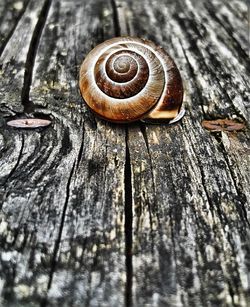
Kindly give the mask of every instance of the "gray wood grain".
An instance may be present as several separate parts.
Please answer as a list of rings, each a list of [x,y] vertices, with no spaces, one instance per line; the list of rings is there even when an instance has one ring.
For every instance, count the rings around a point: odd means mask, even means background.
[[[0,1],[0,55],[13,34],[15,30],[17,24],[20,19],[25,11],[27,6],[28,0],[23,0],[14,2],[11,0]]]
[[[8,24],[9,32],[3,31],[1,63],[0,118],[0,201],[1,205],[0,218],[0,305],[5,306],[186,306],[248,306],[250,302],[249,292],[250,284],[249,206],[250,192],[249,170],[250,166],[249,117],[249,73],[247,8],[244,1],[163,1],[129,1],[113,0],[109,2],[98,0],[84,1],[56,0],[32,1],[18,3],[9,1],[0,6],[0,26],[3,30]],[[184,104],[187,112],[182,122],[171,126],[136,123],[127,126],[107,123],[95,117],[84,105],[78,89],[78,71],[84,56],[98,43],[117,35],[131,35],[148,38],[165,48],[175,60],[183,77],[185,89]],[[200,126],[202,119],[232,118],[247,124],[245,131],[235,133],[227,132],[210,133]],[[49,128],[25,131],[6,127],[7,119],[28,116],[50,118],[53,123]],[[5,9],[13,14],[14,5],[22,8],[14,18],[7,18],[3,13]]]

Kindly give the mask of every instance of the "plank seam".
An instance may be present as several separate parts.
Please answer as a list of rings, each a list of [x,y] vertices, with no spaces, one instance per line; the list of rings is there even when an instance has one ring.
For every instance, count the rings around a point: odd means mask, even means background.
[[[30,113],[34,111],[34,105],[32,101],[30,101],[30,88],[32,80],[33,70],[35,62],[36,55],[42,33],[45,25],[49,10],[50,9],[52,0],[45,0],[45,1],[40,14],[32,36],[29,48],[27,55],[25,66],[24,80],[23,85],[21,96],[21,101],[24,108],[24,113]]]
[[[22,18],[31,0],[29,0],[25,5],[18,16],[15,24],[5,39],[0,49],[0,58],[5,48],[10,40],[16,29],[19,22]]]
[[[145,124],[141,123],[140,124],[140,129],[146,146],[149,159],[150,170],[152,182],[154,195],[154,203],[156,206],[156,193],[155,180],[153,172],[153,168],[152,159],[150,151],[149,143],[147,134]],[[152,212],[150,204],[150,202],[148,202],[148,206],[150,222],[151,230],[153,227],[152,216]]]
[[[47,287],[47,290],[48,292],[51,287],[51,285],[53,280],[53,276],[56,268],[57,260],[58,253],[61,241],[62,233],[64,225],[66,215],[66,211],[67,211],[70,194],[70,186],[73,175],[75,169],[76,161],[74,161],[72,169],[71,169],[66,188],[66,195],[65,202],[63,208],[61,220],[59,228],[58,236],[55,242],[52,259],[51,262],[51,268],[49,276],[49,279]],[[47,298],[45,298],[43,302],[42,300],[41,307],[47,306]]]
[[[79,126],[80,127],[82,126],[82,136],[81,144],[78,155],[76,165],[76,169],[78,169],[80,164],[83,152],[84,144],[84,138],[85,130],[84,125],[83,127],[82,124],[82,119]]]
[[[119,21],[119,17],[117,7],[115,0],[110,0],[112,9],[113,11],[113,23],[115,32],[115,36],[121,36],[121,30]]]

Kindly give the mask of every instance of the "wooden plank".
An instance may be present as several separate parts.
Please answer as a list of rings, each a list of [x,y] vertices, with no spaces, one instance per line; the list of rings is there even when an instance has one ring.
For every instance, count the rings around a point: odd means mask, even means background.
[[[216,3],[200,1],[198,6],[196,1],[169,1],[166,7],[163,2],[145,2],[143,7],[139,2],[119,3],[122,24],[131,24],[123,31],[154,40],[168,50],[181,70],[185,86],[185,106],[187,113],[182,123],[172,127],[136,125],[129,130],[129,149],[132,168],[133,214],[133,282],[132,291],[134,306],[248,306],[249,302],[249,190],[249,133],[245,132],[234,134],[226,133],[210,134],[201,127],[202,119],[228,117],[247,120],[249,116],[249,85],[247,81],[249,62],[242,44],[236,37],[242,37],[241,30],[233,38],[227,28],[220,27],[222,12],[218,11]],[[237,20],[242,26],[246,26],[245,20]],[[143,21],[135,16],[144,16]],[[232,17],[236,15],[230,11]],[[234,24],[234,19],[229,24]]]
[[[98,43],[113,35],[113,23],[111,7],[103,2],[92,1],[83,5],[81,1],[75,2],[73,9],[71,1],[55,1],[52,6],[51,11],[38,52],[30,96],[34,104],[47,107],[54,120],[62,122],[62,128],[58,130],[59,141],[62,150],[65,145],[60,142],[61,131],[73,128],[69,133],[68,138],[72,143],[72,151],[77,150],[77,156],[69,151],[66,158],[67,162],[61,164],[61,177],[65,170],[64,164],[69,166],[67,173],[72,172],[66,195],[67,204],[57,207],[60,217],[54,230],[55,243],[48,289],[47,302],[57,305],[62,302],[71,306],[77,306],[82,303],[86,305],[94,305],[105,304],[113,306],[122,305],[124,298],[124,285],[126,281],[124,246],[124,189],[124,163],[125,159],[124,128],[107,124],[95,119],[82,104],[78,89],[78,73],[80,64],[86,53]],[[75,164],[69,160],[75,155]],[[51,55],[45,59],[44,54]],[[73,113],[69,120],[69,112]]]
[[[249,118],[249,86],[247,78],[249,71],[249,59],[247,55],[247,10],[241,1],[224,2],[187,0],[183,1],[94,1],[46,0],[38,2],[30,0],[10,36],[1,56],[2,67],[0,101],[1,109],[0,158],[0,198],[2,202],[0,214],[0,239],[1,305],[44,306],[187,306],[246,306],[250,305],[249,290],[249,201],[250,197],[249,166],[249,130],[237,133],[222,132],[210,134],[201,127],[201,120],[229,117],[247,122]],[[181,71],[184,81],[186,115],[182,122],[170,127],[137,123],[127,126],[106,123],[94,117],[83,103],[78,90],[78,73],[80,63],[89,50],[106,39],[121,34],[148,38],[161,45],[172,55]],[[11,116],[17,117],[26,113],[32,116],[50,118],[53,123],[50,128],[26,131],[9,129],[5,121]]]
[[[1,221],[2,228],[1,237],[2,256],[1,269],[3,273],[2,302],[42,304],[51,304],[57,306],[61,303],[78,306],[81,302],[92,305],[106,303],[115,306],[123,304],[126,279],[124,243],[124,197],[125,132],[124,127],[115,126],[98,121],[85,109],[81,107],[82,101],[78,91],[78,68],[85,54],[99,42],[113,35],[113,25],[112,10],[109,4],[94,1],[84,4],[76,0],[73,7],[71,1],[53,1],[48,9],[49,13],[44,29],[37,29],[43,31],[37,50],[33,50],[33,62],[31,89],[27,88],[28,103],[23,107],[32,111],[33,115],[53,118],[53,126],[46,130],[26,132],[8,129],[3,132],[2,139],[3,154],[2,163],[6,170],[2,177],[3,182],[2,195],[3,203]],[[6,48],[10,50],[12,41]],[[7,160],[11,155],[13,162]]]

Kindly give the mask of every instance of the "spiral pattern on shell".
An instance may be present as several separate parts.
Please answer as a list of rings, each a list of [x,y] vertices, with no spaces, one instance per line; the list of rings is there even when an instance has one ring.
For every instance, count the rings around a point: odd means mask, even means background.
[[[81,65],[79,85],[83,97],[90,109],[104,119],[115,122],[128,122],[145,118],[172,119],[177,115],[181,106],[183,97],[183,90],[181,77],[179,71],[171,57],[161,48],[150,41],[137,38],[125,37],[118,37],[107,41],[94,48],[87,56]]]

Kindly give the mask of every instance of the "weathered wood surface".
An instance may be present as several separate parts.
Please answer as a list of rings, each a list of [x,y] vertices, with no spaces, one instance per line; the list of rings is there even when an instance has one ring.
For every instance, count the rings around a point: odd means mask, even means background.
[[[249,74],[250,70],[248,32],[248,15],[246,3],[238,0],[226,1],[165,0],[155,1],[47,0],[9,1],[0,2],[0,50],[1,54],[0,95],[0,158],[0,199],[1,203],[0,220],[0,306],[208,306],[250,306],[250,250],[249,219],[250,209]],[[80,96],[77,83],[79,66],[87,52],[97,44],[117,35],[133,35],[150,39],[166,48],[176,61],[184,80],[186,115],[181,123],[171,126],[136,123],[127,126],[110,124],[96,118],[86,108]],[[210,133],[200,126],[202,119],[232,118],[245,123],[246,129],[238,133],[226,132]],[[26,115],[52,119],[53,124],[50,128],[25,131],[7,127],[6,121]]]

